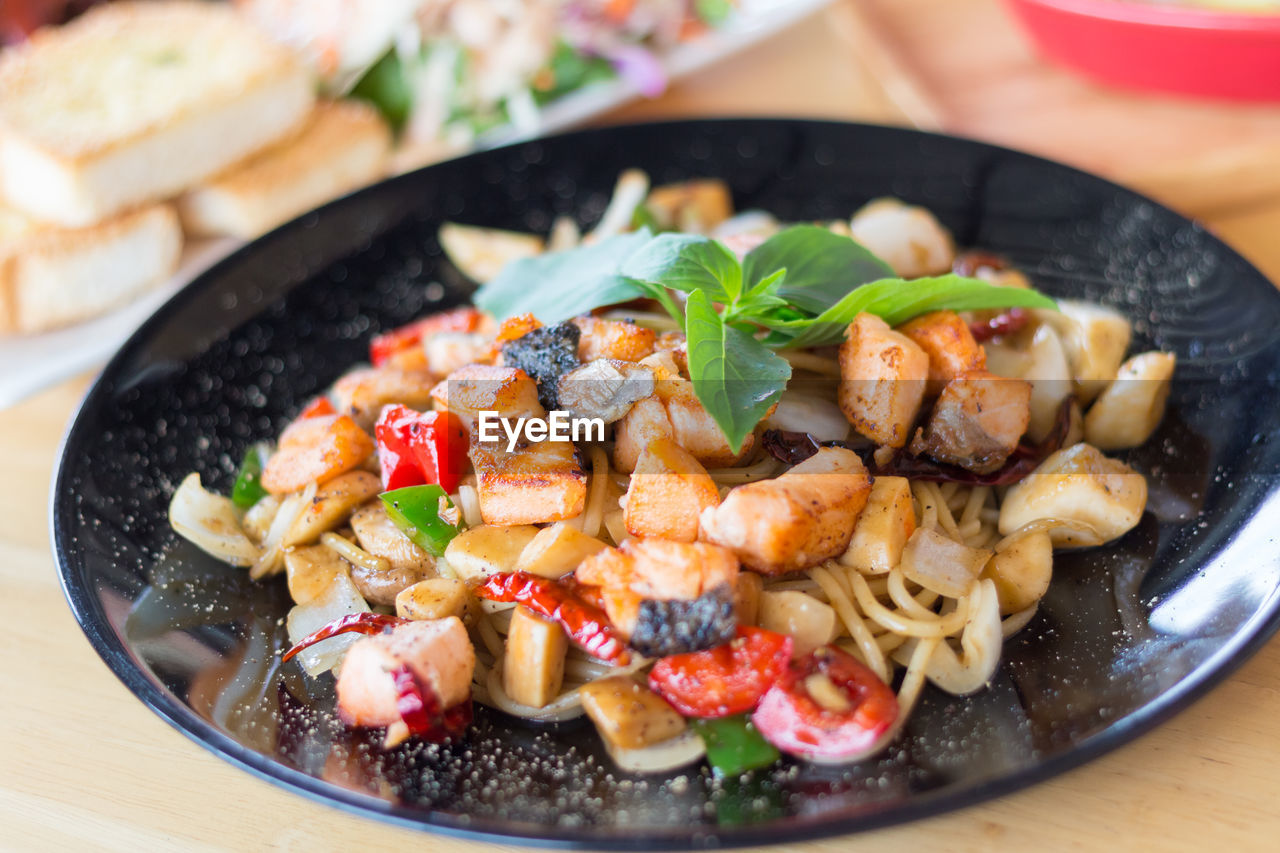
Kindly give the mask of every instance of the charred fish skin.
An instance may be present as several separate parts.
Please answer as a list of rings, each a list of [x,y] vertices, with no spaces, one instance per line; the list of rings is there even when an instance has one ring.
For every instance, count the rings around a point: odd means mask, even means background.
[[[733,592],[728,584],[721,584],[692,600],[668,600],[646,599],[640,605],[636,626],[629,640],[629,645],[639,653],[648,657],[663,657],[714,648],[732,640],[736,634],[737,624]]]
[[[532,330],[518,339],[504,343],[502,349],[503,362],[506,366],[521,369],[537,382],[540,403],[549,411],[559,409],[558,386],[560,377],[580,366],[578,351],[581,329],[571,322],[565,322]]]

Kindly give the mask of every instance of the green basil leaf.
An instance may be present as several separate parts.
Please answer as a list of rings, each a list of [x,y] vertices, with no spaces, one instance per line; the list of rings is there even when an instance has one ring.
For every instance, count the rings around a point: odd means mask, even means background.
[[[775,295],[777,290],[781,285],[787,274],[786,268],[781,268],[766,276],[750,287],[743,297],[743,301],[760,299],[767,297],[781,304],[786,304],[786,301]]]
[[[667,288],[688,292],[700,289],[714,301],[727,305],[736,301],[742,293],[742,268],[735,255],[721,243],[702,236],[676,233],[661,234],[625,260],[620,271],[623,275],[640,280],[659,283]]]
[[[596,243],[518,260],[507,265],[498,276],[477,290],[473,297],[476,306],[500,319],[531,312],[546,324],[553,324],[602,306],[630,300],[644,295],[631,280],[617,273],[625,260],[652,239],[651,231],[642,229],[635,232],[614,235]]]
[[[784,321],[766,324],[778,330],[797,332],[787,347],[807,347],[836,343],[842,340],[847,326],[860,312],[875,314],[894,327],[924,313],[939,310],[966,311],[1017,307],[1056,309],[1057,305],[1051,298],[1031,289],[998,286],[976,279],[948,274],[943,276],[909,280],[890,278],[870,283],[858,288],[811,321]]]
[[[794,305],[811,313],[818,314],[835,304],[858,286],[894,275],[893,270],[884,262],[852,239],[814,225],[797,225],[778,232],[746,255],[743,262],[744,280],[749,291],[780,269],[787,269],[786,277],[776,294]]]
[[[696,289],[690,294],[685,307],[688,365],[695,392],[703,406],[716,422],[731,447],[737,449],[780,396],[791,374],[790,364],[760,343],[750,334],[725,324],[705,292]]]

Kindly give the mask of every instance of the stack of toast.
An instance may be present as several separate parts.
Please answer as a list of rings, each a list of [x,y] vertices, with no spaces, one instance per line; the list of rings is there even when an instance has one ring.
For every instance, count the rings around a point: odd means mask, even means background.
[[[185,235],[252,237],[324,201],[384,175],[392,144],[389,130],[373,110],[358,102],[317,102],[313,75],[292,52],[266,38],[229,5],[181,0],[158,2],[122,2],[98,7],[66,26],[38,31],[29,42],[0,55],[0,332],[36,332],[81,321],[128,301],[175,272]]]

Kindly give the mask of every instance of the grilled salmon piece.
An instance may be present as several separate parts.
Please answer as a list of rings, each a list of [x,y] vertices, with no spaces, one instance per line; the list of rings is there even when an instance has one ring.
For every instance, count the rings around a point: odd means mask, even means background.
[[[715,482],[696,459],[672,440],[662,438],[654,441],[642,452],[630,480],[624,503],[624,522],[630,534],[640,537],[652,537],[682,542],[697,541],[699,515],[705,508],[719,504],[719,493]]]
[[[911,453],[928,455],[939,461],[960,466],[980,474],[992,473],[1000,468],[1016,448],[1030,421],[1031,384],[1025,380],[1000,377],[984,370],[975,370],[963,374],[947,383],[937,401],[927,425],[916,433],[910,447]]]
[[[928,355],[929,367],[927,392],[932,395],[938,395],[947,382],[969,371],[986,369],[986,355],[984,349],[974,338],[967,323],[954,311],[936,311],[917,317],[897,329],[918,345]]]
[[[371,430],[383,406],[395,403],[419,410],[431,407],[433,382],[430,374],[420,371],[388,367],[355,370],[340,378],[333,386],[334,405],[337,410],[350,416],[364,429]]]
[[[474,433],[476,420],[481,411],[497,412],[498,416],[514,420],[520,418],[545,418],[546,411],[539,401],[537,384],[525,371],[514,368],[476,364],[471,364],[456,370],[432,389],[431,396],[437,409],[450,411],[462,420],[469,431]]]
[[[513,525],[562,521],[578,516],[584,510],[587,488],[587,477],[576,457],[572,442],[544,441],[508,453],[503,444],[473,444],[469,456],[476,472],[480,510],[486,524]]]
[[[339,712],[348,725],[371,727],[388,726],[400,721],[393,671],[406,665],[419,682],[429,687],[439,698],[444,709],[469,699],[476,655],[462,621],[452,616],[443,619],[411,622],[397,626],[392,631],[360,639],[347,651],[336,686]]]
[[[898,448],[906,444],[923,397],[930,364],[926,352],[908,337],[891,329],[884,321],[873,315],[864,313],[858,315],[848,328],[845,342],[838,348],[841,376],[838,397],[840,407],[857,432],[881,445]]]
[[[871,490],[871,480],[858,456],[845,448],[825,448],[777,478],[750,483],[733,489],[719,506],[703,510],[700,520],[702,538],[732,551],[746,567],[768,576],[806,569],[843,553],[849,545],[855,524]]]
[[[643,452],[652,442],[663,439],[673,439],[674,433],[666,408],[661,399],[655,395],[637,401],[623,418],[616,423],[614,435],[615,441],[613,460],[614,467],[625,472],[634,471]]]
[[[578,359],[585,363],[601,358],[628,361],[638,361],[652,354],[655,348],[656,332],[651,328],[640,326],[632,322],[601,319],[584,314],[571,320],[581,331],[578,346]]]
[[[619,470],[630,472],[634,470],[641,453],[656,438],[670,438],[687,451],[701,464],[708,467],[728,467],[739,461],[752,449],[755,438],[750,432],[737,450],[730,447],[719,427],[696,396],[692,381],[680,378],[668,378],[657,381],[654,395],[637,402],[615,426],[614,464]]]
[[[574,576],[584,585],[600,587],[604,607],[612,623],[629,638],[630,645],[644,655],[663,656],[714,647],[732,639],[737,628],[733,597],[739,571],[738,559],[727,549],[705,543],[681,543],[657,539],[629,540],[617,548],[603,550],[581,562]]]
[[[329,481],[361,464],[375,450],[372,438],[347,415],[321,415],[302,418],[294,422],[281,433],[276,452],[269,459],[263,471],[260,482],[267,491],[277,495],[297,491],[312,482],[320,484]]]

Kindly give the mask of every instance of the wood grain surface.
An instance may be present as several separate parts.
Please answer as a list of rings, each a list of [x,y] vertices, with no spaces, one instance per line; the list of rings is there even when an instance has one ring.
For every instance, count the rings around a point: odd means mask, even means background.
[[[442,853],[472,853],[511,848],[452,840],[386,826],[297,797],[240,771],[187,740],[139,703],[98,659],[74,622],[58,587],[47,534],[48,486],[60,436],[89,380],[83,376],[0,414],[0,659],[0,850],[285,850],[289,851],[419,849]],[[948,815],[859,836],[786,847],[811,853],[857,848],[864,851],[1112,850],[1276,849],[1280,826],[1280,643],[1273,642],[1209,696],[1141,740],[1070,773],[999,800]],[[820,116],[909,123],[912,85],[884,86],[863,66],[856,0],[849,0],[768,43],[672,89],[663,99],[624,110],[608,120],[732,113]],[[1280,278],[1280,203],[1221,206],[1206,222],[1274,278]],[[1133,140],[1119,137],[1108,143],[1114,159],[1099,159],[1098,167],[1123,178],[1124,164],[1134,162]],[[970,0],[901,0],[924,13],[965,5]],[[1165,198],[1181,191],[1174,181]]]

